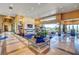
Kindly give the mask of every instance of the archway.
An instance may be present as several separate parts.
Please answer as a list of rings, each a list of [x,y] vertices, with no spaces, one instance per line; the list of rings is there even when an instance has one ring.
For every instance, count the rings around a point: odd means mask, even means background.
[[[3,31],[6,32],[11,32],[12,30],[12,26],[13,28],[12,24],[13,26],[13,19],[5,18],[3,20]]]

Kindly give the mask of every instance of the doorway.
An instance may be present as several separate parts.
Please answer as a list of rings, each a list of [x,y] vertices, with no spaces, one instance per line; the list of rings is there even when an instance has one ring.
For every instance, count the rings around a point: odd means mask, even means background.
[[[12,27],[13,23],[13,19],[4,18],[3,23],[3,31],[6,32],[11,32],[13,29],[13,25]]]
[[[6,25],[4,25],[4,32],[8,32],[8,26]]]

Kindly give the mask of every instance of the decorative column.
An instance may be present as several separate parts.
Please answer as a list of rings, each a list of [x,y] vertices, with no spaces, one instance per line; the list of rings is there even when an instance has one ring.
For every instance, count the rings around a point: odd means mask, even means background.
[[[40,18],[36,18],[38,19],[35,19],[35,26],[41,26],[41,23]]]
[[[65,34],[66,30],[66,26],[67,25],[63,24],[63,31]]]
[[[17,33],[18,27],[18,16],[16,14],[15,19],[14,23],[15,21],[15,33]]]
[[[61,27],[62,15],[63,14],[58,14],[57,16],[56,14],[56,19],[59,24],[59,32],[60,34],[62,30]]]
[[[21,31],[24,35],[24,19],[25,21],[24,16],[17,16],[19,15],[15,16],[15,33],[17,33],[18,35],[20,28],[19,30],[18,26],[21,26]]]

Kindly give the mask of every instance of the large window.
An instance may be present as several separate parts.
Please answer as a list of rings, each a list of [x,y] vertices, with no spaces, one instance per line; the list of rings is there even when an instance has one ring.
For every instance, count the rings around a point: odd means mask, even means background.
[[[79,32],[79,25],[67,25],[67,32],[70,32],[72,28],[73,30],[74,28],[75,32]]]
[[[79,31],[79,24],[78,26],[78,33]]]
[[[70,25],[70,30],[73,29],[73,25]]]
[[[54,32],[58,31],[59,27],[59,25],[57,24],[44,24],[44,26],[46,29],[47,30],[52,32],[53,31]]]
[[[71,31],[70,30],[70,26],[68,24],[67,26],[67,32]]]
[[[77,25],[73,25],[76,32],[77,32],[78,28]]]

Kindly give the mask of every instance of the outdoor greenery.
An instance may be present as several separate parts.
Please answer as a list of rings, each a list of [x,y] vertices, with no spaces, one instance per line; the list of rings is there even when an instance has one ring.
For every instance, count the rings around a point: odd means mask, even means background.
[[[46,28],[47,31],[56,32],[57,32],[59,28],[55,27],[57,28]]]
[[[49,33],[47,31],[43,31],[41,32],[37,32],[37,35],[40,36],[45,36]]]

